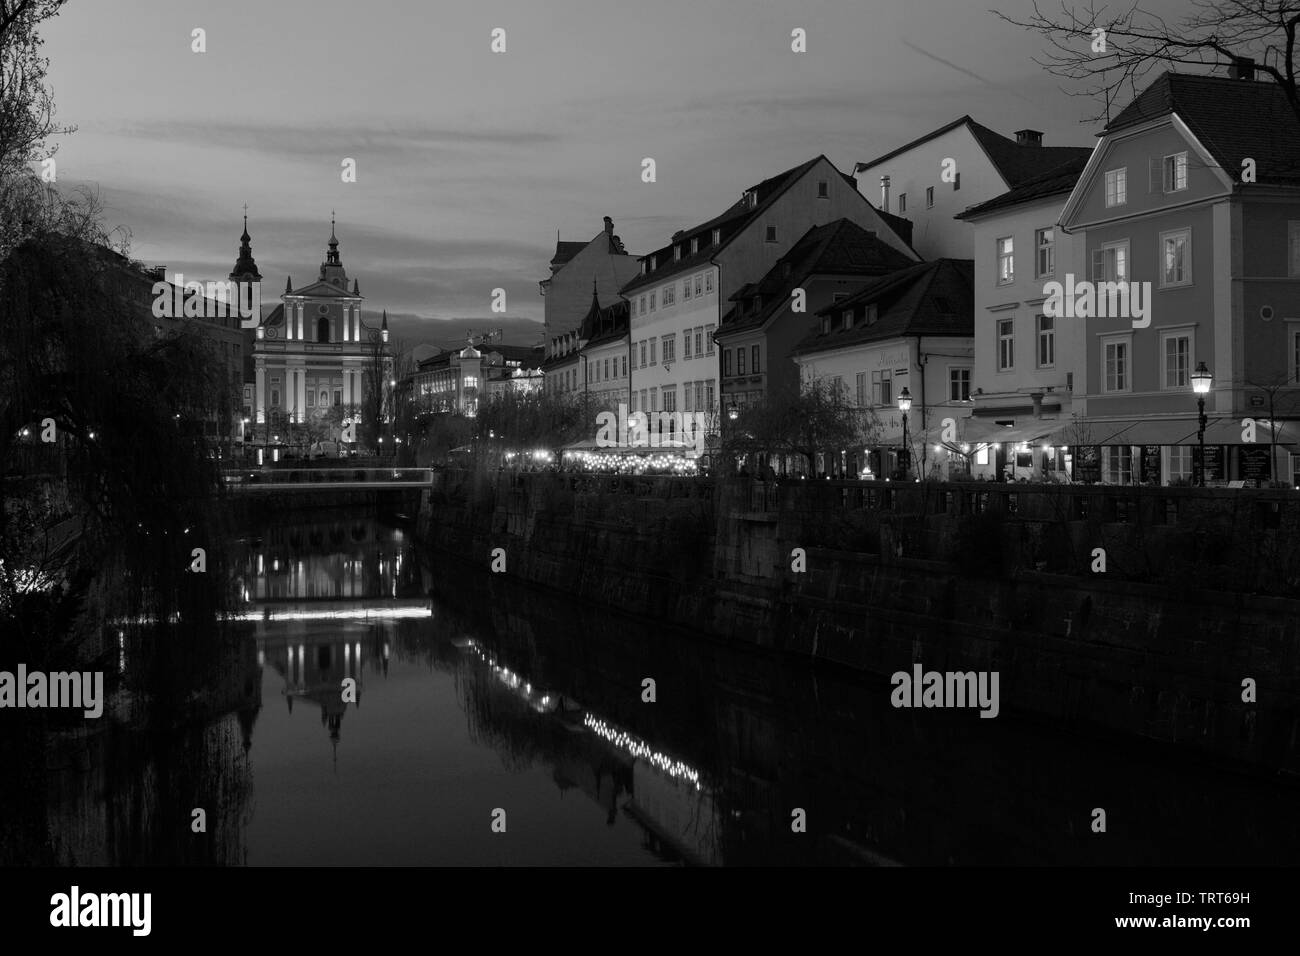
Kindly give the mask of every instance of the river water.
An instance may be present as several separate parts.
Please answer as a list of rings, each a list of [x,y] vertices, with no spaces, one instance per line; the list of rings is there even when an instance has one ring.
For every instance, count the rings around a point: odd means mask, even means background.
[[[280,521],[237,545],[240,655],[222,715],[184,733],[140,736],[122,728],[98,737],[52,776],[48,798],[51,835],[60,862],[433,865],[867,864],[872,865],[1293,863],[1300,846],[1296,785],[1209,766],[1195,755],[1136,742],[1078,737],[1004,713],[992,721],[970,711],[893,709],[888,682],[733,647],[528,588],[450,559],[422,559],[409,531],[371,521]],[[208,830],[197,839],[188,825],[194,808],[204,808]],[[1097,808],[1106,810],[1106,832],[1092,830]],[[654,702],[645,701],[645,680],[654,680]]]

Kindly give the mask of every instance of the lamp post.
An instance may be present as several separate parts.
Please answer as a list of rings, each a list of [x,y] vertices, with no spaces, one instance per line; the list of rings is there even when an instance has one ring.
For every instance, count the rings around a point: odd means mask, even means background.
[[[903,432],[903,445],[902,468],[904,481],[908,478],[910,466],[909,414],[912,403],[911,395],[906,385],[899,394],[897,402],[899,409],[902,414]]]
[[[1199,457],[1199,474],[1197,484],[1201,487],[1205,487],[1205,473],[1206,469],[1204,436],[1207,423],[1207,417],[1205,413],[1205,396],[1210,392],[1212,384],[1212,375],[1202,360],[1190,376],[1192,385],[1198,401],[1198,435]]]
[[[733,400],[727,407],[727,418],[732,424],[726,429],[726,443],[724,448],[730,467],[728,474],[735,472],[735,449],[734,445],[735,429],[734,422],[739,418],[739,409]]]

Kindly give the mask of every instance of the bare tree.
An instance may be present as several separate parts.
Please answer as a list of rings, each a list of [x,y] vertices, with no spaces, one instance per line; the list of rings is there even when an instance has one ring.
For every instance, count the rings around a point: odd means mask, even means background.
[[[1294,377],[1289,376],[1279,380],[1257,381],[1247,380],[1246,385],[1264,393],[1268,409],[1270,441],[1270,482],[1276,483],[1280,481],[1277,457],[1277,439],[1278,425],[1277,416],[1280,405],[1283,412],[1294,412],[1300,399],[1300,390],[1296,390],[1300,382]]]
[[[1300,27],[1300,0],[1191,0],[1193,11],[1172,25],[1159,15],[1141,9],[1140,1],[1115,10],[1090,0],[1087,5],[1062,3],[1060,12],[1045,13],[1035,1],[1032,15],[1023,19],[992,11],[1005,22],[1042,34],[1049,43],[1047,53],[1034,61],[1056,76],[1084,83],[1084,89],[1066,92],[1099,100],[1100,111],[1084,121],[1111,120],[1111,107],[1119,98],[1135,97],[1144,78],[1152,69],[1192,66],[1211,68],[1230,67],[1237,56],[1256,59],[1258,70],[1277,84],[1300,120],[1300,91],[1297,87],[1297,32]]]

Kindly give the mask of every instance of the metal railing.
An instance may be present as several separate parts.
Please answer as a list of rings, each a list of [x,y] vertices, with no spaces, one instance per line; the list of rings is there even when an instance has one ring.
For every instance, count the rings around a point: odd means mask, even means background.
[[[222,474],[226,485],[233,490],[317,489],[324,488],[384,488],[407,487],[420,488],[430,486],[433,480],[433,470],[429,468],[395,468],[391,467],[361,468],[334,467],[330,468],[280,468],[270,469],[231,470]]]

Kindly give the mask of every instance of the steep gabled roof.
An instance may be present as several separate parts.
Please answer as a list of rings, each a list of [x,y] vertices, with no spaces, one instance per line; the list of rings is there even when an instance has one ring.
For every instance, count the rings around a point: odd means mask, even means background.
[[[966,337],[974,336],[974,261],[966,259],[937,259],[869,281],[861,290],[849,298],[819,311],[818,316],[836,315],[870,305],[876,305],[877,320],[869,325],[857,320],[850,329],[834,328],[828,333],[813,331],[797,344],[792,354],[798,355],[839,349],[865,343],[918,335]]]
[[[561,265],[566,263],[584,249],[588,244],[588,242],[576,241],[557,241],[555,254],[550,261],[550,265]]]
[[[677,234],[671,243],[643,258],[655,257],[659,267],[646,274],[638,274],[619,291],[625,295],[642,287],[659,283],[668,277],[692,270],[706,264],[740,232],[764,213],[791,186],[823,160],[857,191],[856,180],[835,168],[823,154],[812,159],[746,189],[740,199],[718,216]],[[688,253],[679,259],[672,259],[674,245],[689,245],[691,238],[700,238],[700,250],[694,254]],[[710,245],[711,233],[714,228],[721,229],[720,244]],[[752,206],[747,196],[751,194],[755,196]],[[910,246],[910,235],[906,237],[900,235]],[[885,221],[892,227],[892,218]]]
[[[1087,157],[1073,159],[998,196],[970,207],[953,218],[964,220],[981,216],[987,213],[1029,202],[1060,195],[1069,196],[1087,164]]]
[[[914,266],[914,261],[867,230],[848,219],[842,218],[829,224],[813,227],[756,283],[746,284],[730,298],[737,303],[722,316],[718,336],[762,326],[789,301],[791,291],[813,275],[877,276]],[[763,304],[755,313],[744,314],[743,301],[756,294],[762,296]]]
[[[953,130],[965,125],[1009,186],[1013,188],[1068,160],[1081,156],[1085,159],[1092,149],[1088,147],[1022,145],[976,122],[967,114],[869,162],[861,165],[867,168],[873,167]]]
[[[1176,112],[1226,174],[1239,184],[1244,158],[1256,160],[1256,182],[1300,186],[1300,122],[1280,87],[1274,82],[1166,72],[1140,93],[1103,131],[1105,136]]]

